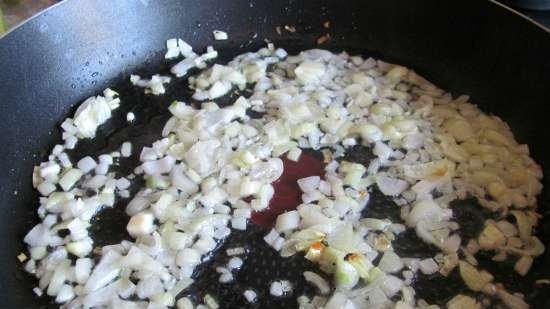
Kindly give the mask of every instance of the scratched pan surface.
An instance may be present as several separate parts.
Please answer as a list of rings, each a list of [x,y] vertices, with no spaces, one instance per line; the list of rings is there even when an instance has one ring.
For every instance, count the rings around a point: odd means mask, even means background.
[[[182,37],[199,51],[212,44],[227,58],[262,46],[266,38],[291,51],[314,47],[316,38],[326,33],[321,23],[331,20],[330,40],[325,47],[336,51],[345,49],[410,66],[442,87],[456,94],[467,93],[485,110],[502,116],[512,127],[519,141],[530,144],[533,157],[542,164],[546,175],[550,175],[550,149],[546,142],[550,131],[546,118],[550,113],[550,33],[490,1],[456,1],[444,4],[437,0],[408,1],[404,0],[369,1],[318,1],[175,1],[72,0],[64,2],[26,23],[0,40],[0,169],[3,173],[0,182],[0,295],[3,308],[55,308],[48,299],[35,297],[31,291],[35,281],[23,273],[15,257],[23,248],[21,237],[35,222],[36,196],[30,185],[32,166],[40,162],[59,138],[58,124],[73,110],[75,104],[109,86],[121,92],[123,104],[93,142],[83,142],[72,155],[75,159],[85,153],[99,153],[116,148],[121,141],[131,140],[137,145],[145,145],[156,139],[163,123],[167,118],[166,106],[173,99],[186,99],[189,95],[182,79],[171,83],[169,93],[163,97],[143,96],[141,89],[133,89],[127,82],[129,74],[135,72],[147,73],[166,72],[169,65],[163,61],[162,49],[167,38]],[[301,258],[281,259],[263,244],[261,228],[253,226],[247,234],[235,233],[197,273],[197,283],[187,292],[196,298],[208,292],[218,296],[224,308],[247,308],[240,294],[244,288],[253,288],[264,294],[256,308],[294,308],[296,295],[314,293],[301,279],[299,273],[314,266]],[[513,275],[511,264],[496,268],[483,258],[481,263],[507,286],[525,293],[535,308],[549,308],[548,288],[534,286],[534,280],[550,277],[550,258],[547,252],[536,261],[531,274],[524,279]],[[124,229],[126,220],[121,212],[125,201],[119,201],[122,206],[103,212],[97,219],[92,232],[99,245],[117,242],[126,237]],[[436,276],[418,278],[416,289],[421,298],[441,304],[457,292],[466,290],[454,272],[448,281]],[[218,285],[214,267],[225,262],[224,249],[239,245],[250,248],[244,267],[236,276],[236,285]],[[486,214],[471,200],[454,207],[457,219],[464,227],[464,238],[475,237]],[[421,244],[412,232],[397,239],[395,246],[400,255],[421,257],[433,255],[434,249]],[[364,215],[399,219],[394,207],[377,192],[372,192],[373,198]],[[289,298],[275,299],[266,296],[269,281],[278,278],[291,280],[295,286],[294,294]],[[369,150],[357,148],[348,153],[348,159],[364,162],[370,158]],[[538,232],[548,247],[550,238],[550,224],[546,215]],[[211,33],[216,28],[230,33],[230,40],[221,42],[213,41]],[[540,198],[541,212],[548,215],[549,191],[545,189]],[[135,157],[122,162],[119,172],[123,174],[136,164]],[[276,26],[294,25],[298,32],[277,34]],[[137,121],[129,128],[124,119],[129,110],[137,114]],[[544,185],[550,188],[550,182],[545,177]]]

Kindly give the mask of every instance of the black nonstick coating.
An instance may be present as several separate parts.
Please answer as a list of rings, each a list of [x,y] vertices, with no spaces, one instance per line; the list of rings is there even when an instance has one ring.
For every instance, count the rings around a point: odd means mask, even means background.
[[[531,146],[532,155],[543,167],[545,174],[550,175],[550,148],[547,144],[550,128],[546,120],[550,112],[550,33],[490,1],[387,0],[309,1],[214,1],[176,1],[71,0],[62,3],[0,39],[0,136],[0,166],[4,176],[0,178],[0,238],[0,297],[3,308],[52,308],[48,299],[35,297],[31,289],[36,282],[23,273],[15,256],[23,250],[22,236],[35,222],[36,196],[30,184],[33,165],[39,163],[59,138],[58,124],[72,111],[75,104],[109,86],[121,91],[123,103],[111,122],[102,128],[99,138],[90,143],[82,143],[80,151],[100,152],[130,138],[141,145],[150,143],[167,117],[165,110],[171,96],[181,98],[186,96],[184,82],[170,84],[171,93],[168,97],[144,97],[139,90],[130,88],[127,81],[129,74],[134,72],[155,73],[166,69],[162,51],[166,38],[180,37],[201,51],[208,45],[213,45],[228,57],[263,46],[266,38],[280,46],[295,51],[316,46],[315,39],[329,32],[332,39],[321,47],[336,50],[351,50],[409,66],[438,85],[457,94],[467,93],[485,111],[497,114],[510,124],[518,139]],[[497,269],[489,263],[481,264],[495,274],[497,279],[514,290],[523,291],[536,308],[548,308],[548,287],[534,285],[534,280],[550,278],[550,255],[546,253],[536,261],[529,277],[521,279],[510,271],[510,265]],[[420,297],[441,303],[462,288],[455,273],[451,284],[435,277],[420,277],[417,290]],[[98,219],[97,235],[107,234],[123,236],[126,223],[119,220],[115,209],[103,213]],[[225,290],[201,280],[214,280],[213,267],[223,256],[219,255],[204,269],[196,288],[196,295],[212,289],[213,294],[234,296],[237,291]],[[546,246],[550,243],[550,228],[548,212],[549,192],[546,188],[540,197],[540,210],[544,215],[539,232]],[[414,235],[404,235],[399,247],[407,254],[421,256],[430,252],[430,247],[417,247]],[[133,136],[119,127],[125,125],[125,113],[133,109],[138,119],[135,125],[149,134]],[[227,31],[231,38],[227,41],[214,41],[211,32],[216,29]],[[381,199],[371,207],[371,215],[376,215],[376,210],[385,211],[389,202]],[[249,272],[256,273],[254,265],[260,265],[267,257],[251,257]],[[242,298],[234,297],[224,302],[234,309],[242,305]],[[255,243],[252,236],[236,236],[228,241]],[[473,206],[473,213],[459,213],[466,221],[480,217]],[[252,286],[261,276],[253,280],[243,272],[241,283]],[[289,307],[284,303],[271,302],[261,308]],[[291,34],[283,29],[285,25],[295,26],[297,31]],[[300,259],[292,269],[306,267]],[[323,27],[324,21],[330,21],[330,30]],[[547,176],[542,183],[550,188]],[[468,233],[476,233],[474,223]],[[280,36],[275,29],[279,26],[283,30]]]

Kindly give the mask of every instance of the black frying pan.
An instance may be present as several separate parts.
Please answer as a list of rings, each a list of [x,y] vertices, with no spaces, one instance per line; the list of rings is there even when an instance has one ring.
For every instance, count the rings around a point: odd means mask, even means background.
[[[0,299],[2,308],[53,308],[48,299],[35,297],[31,289],[36,282],[23,272],[15,256],[23,250],[22,236],[35,222],[37,196],[29,183],[33,165],[39,163],[59,138],[57,124],[71,112],[73,105],[109,86],[122,91],[123,106],[94,142],[83,143],[80,152],[101,152],[127,137],[147,145],[165,116],[163,109],[170,98],[186,96],[184,84],[164,98],[145,98],[128,86],[127,78],[131,72],[151,73],[166,70],[167,66],[163,61],[163,46],[167,38],[181,37],[201,51],[211,43],[227,57],[262,46],[266,38],[291,51],[314,47],[316,38],[326,33],[321,23],[331,20],[331,40],[322,47],[334,50],[350,50],[410,66],[436,84],[457,94],[467,93],[486,111],[500,115],[511,125],[519,141],[530,144],[533,157],[542,164],[545,174],[550,176],[550,149],[548,145],[550,106],[550,33],[510,10],[490,1],[391,0],[301,1],[292,0],[268,1],[231,1],[74,0],[61,3],[6,35],[0,42],[0,172],[0,208]],[[525,293],[536,308],[549,308],[548,295],[550,288],[533,286],[534,279],[550,278],[550,257],[548,250],[535,264],[528,278],[517,278],[510,269],[501,269],[499,281]],[[116,235],[124,230],[125,222],[118,220],[116,210],[102,215],[94,233]],[[540,210],[544,215],[539,232],[546,246],[550,245],[549,189],[545,189],[540,198]],[[132,108],[142,120],[140,135],[132,135],[124,129],[123,115]],[[425,288],[417,290],[427,298],[445,300],[435,292],[444,284],[437,278],[425,278]],[[221,42],[213,41],[211,33],[216,28],[230,33],[230,40]],[[298,32],[277,34],[276,26],[294,25]],[[291,307],[293,301],[267,305],[263,308]],[[247,238],[239,235],[235,241],[248,242]],[[196,287],[198,294],[208,284]],[[238,308],[237,301],[225,303]],[[550,187],[547,176],[543,185]]]

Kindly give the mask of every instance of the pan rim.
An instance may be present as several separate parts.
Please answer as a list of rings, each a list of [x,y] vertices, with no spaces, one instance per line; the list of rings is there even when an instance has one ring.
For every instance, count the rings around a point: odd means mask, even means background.
[[[24,27],[45,14],[49,11],[59,6],[66,5],[70,2],[79,1],[77,0],[63,0],[44,9],[38,12],[30,17],[24,21],[13,27],[0,36],[0,42],[11,34],[19,29]],[[530,17],[522,13],[511,7],[496,0],[486,0],[494,5],[510,12],[520,17],[524,20],[532,24],[541,29],[548,34],[550,34],[550,27],[547,27]]]
[[[519,16],[542,29],[544,31],[550,34],[550,26],[548,27],[547,27],[541,23],[533,19],[532,17],[528,16],[509,6],[496,0],[487,0],[490,2],[495,5],[500,7],[514,14]]]

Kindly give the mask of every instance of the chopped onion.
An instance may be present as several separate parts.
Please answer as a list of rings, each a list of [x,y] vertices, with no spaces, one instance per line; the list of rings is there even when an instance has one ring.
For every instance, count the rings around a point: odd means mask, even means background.
[[[194,309],[194,307],[191,301],[188,297],[182,297],[177,301],[176,305],[178,309]]]
[[[121,270],[119,265],[121,257],[119,254],[113,251],[109,251],[108,253],[103,256],[97,265],[92,272],[88,280],[85,285],[85,290],[88,292],[92,292],[97,290],[107,285],[118,276]]]
[[[213,33],[215,40],[227,40],[228,38],[228,36],[226,32],[219,30],[214,30]]]
[[[530,306],[521,298],[517,296],[511,294],[502,289],[497,289],[497,294],[505,305],[509,308],[518,309],[528,309]]]
[[[300,217],[299,213],[295,210],[287,212],[286,212],[278,216],[276,222],[275,229],[279,232],[283,232],[294,229],[298,227],[300,223]]]
[[[514,269],[517,273],[523,276],[525,276],[529,271],[531,267],[533,262],[533,258],[529,256],[522,256],[515,264]]]
[[[395,273],[399,271],[403,268],[404,265],[398,255],[393,252],[389,251],[386,251],[382,257],[378,265],[378,268],[383,271],[387,273]],[[421,264],[422,265],[422,261]],[[421,267],[422,270],[422,266]]]
[[[284,293],[282,285],[280,281],[273,281],[270,286],[270,294],[273,296],[277,297],[281,297]]]
[[[173,157],[169,155],[161,159],[154,161],[149,161],[145,162],[142,166],[145,173],[149,175],[157,175],[170,172],[176,161]]]
[[[422,260],[419,263],[419,268],[422,273],[428,275],[434,274],[434,273],[438,272],[439,268],[438,264],[431,258],[426,259]]]
[[[244,296],[248,303],[252,303],[256,302],[257,296],[257,294],[252,290],[248,289],[243,292],[243,296]]]
[[[481,305],[473,298],[465,295],[459,294],[458,294],[448,301],[446,305],[448,309],[481,309]]]
[[[172,116],[163,127],[160,139],[141,149],[140,164],[131,175],[118,175],[118,159],[132,155],[131,143],[122,143],[120,151],[84,158],[74,166],[65,150],[74,148],[79,138],[91,138],[120,104],[117,93],[107,88],[101,96],[89,98],[62,125],[64,142],[55,146],[47,160],[33,170],[33,185],[42,195],[38,212],[42,222],[31,229],[25,237],[31,258],[24,268],[39,278],[38,293],[44,291],[66,307],[167,308],[194,308],[189,298],[175,299],[190,283],[196,266],[209,259],[213,250],[235,229],[246,230],[252,211],[265,211],[275,193],[274,183],[285,171],[281,155],[297,162],[304,148],[322,149],[325,174],[298,179],[303,205],[278,216],[275,226],[263,239],[284,257],[300,253],[334,278],[337,291],[332,296],[300,297],[301,308],[350,309],[384,306],[406,309],[430,306],[422,300],[417,301],[411,283],[415,272],[448,275],[457,265],[464,281],[471,290],[498,295],[507,306],[525,307],[522,298],[507,292],[485,271],[476,269],[475,253],[480,249],[497,251],[494,260],[503,260],[512,255],[520,256],[514,270],[525,276],[535,257],[545,252],[544,244],[532,233],[537,223],[536,196],[542,189],[542,170],[529,156],[529,148],[516,142],[507,125],[495,116],[485,115],[465,97],[454,98],[403,66],[315,49],[291,56],[271,44],[255,53],[242,54],[225,65],[206,63],[219,54],[210,46],[199,56],[181,39],[168,39],[166,58],[185,57],[170,70],[179,78],[195,68],[205,70],[188,78],[194,100],[204,101],[200,110],[177,100],[168,107]],[[383,218],[361,218],[370,198],[369,187],[375,184],[401,208],[401,218],[424,241],[444,251],[424,260],[400,258],[392,250],[392,241],[406,226]],[[94,245],[87,230],[94,215],[104,207],[113,207],[118,199],[130,197],[130,182],[137,184],[146,183],[125,208],[130,218],[126,228],[133,239],[97,248],[98,265],[90,257]],[[485,208],[514,215],[518,226],[504,221],[486,221],[479,237],[462,250],[465,261],[459,261],[460,227],[452,219],[451,200],[476,197]],[[133,74],[131,82],[151,94],[164,94],[171,77],[153,75],[149,81]],[[358,144],[372,149],[375,159],[366,164],[345,161]],[[242,267],[243,259],[234,257],[218,270],[222,284],[234,281],[233,271]],[[332,293],[329,283],[317,274],[305,272],[303,276],[325,295]],[[247,98],[241,96],[228,105],[216,100],[236,89],[243,91],[250,84],[254,92]],[[293,292],[290,281],[276,279],[270,288],[273,295],[280,296]],[[474,299],[458,295],[448,303],[449,308],[480,307]],[[220,304],[209,294],[197,308],[217,308]],[[249,289],[243,295],[253,303],[257,293]],[[226,32],[215,30],[215,39],[227,39]],[[389,273],[400,273],[405,264],[404,281]],[[57,232],[68,228],[70,234],[61,238]],[[263,115],[251,119],[249,109]],[[376,268],[372,263],[384,252]],[[245,254],[245,248],[229,254]],[[128,112],[128,122],[136,117]],[[76,255],[75,267],[69,261]]]
[[[65,172],[65,173],[59,181],[59,184],[64,191],[68,191],[74,186],[77,181],[79,181],[83,174],[79,169],[73,168]]]
[[[121,154],[123,157],[127,157],[131,156],[132,150],[132,144],[129,142],[124,142],[121,147]]]
[[[97,166],[97,164],[95,160],[89,156],[87,156],[83,158],[77,163],[78,170],[79,168],[82,173],[86,174],[92,170]]]
[[[335,282],[337,287],[341,289],[350,289],[354,287],[358,283],[359,277],[356,269],[349,263],[345,261],[338,260],[336,266],[335,275]]]
[[[330,291],[330,286],[329,284],[324,278],[317,274],[313,272],[307,271],[306,270],[303,274],[306,281],[312,284],[318,289],[321,294],[325,295],[329,293]]]
[[[380,191],[384,194],[388,196],[396,196],[400,194],[407,189],[408,185],[406,181],[399,179],[386,176],[382,175],[376,176],[376,182]]]
[[[317,189],[320,183],[320,177],[318,176],[312,176],[300,179],[297,181],[298,185],[302,191],[307,193],[311,192],[316,189]]]
[[[480,272],[473,266],[467,262],[463,261],[459,261],[459,266],[460,274],[465,283],[471,290],[476,291],[481,291],[485,286],[485,285],[491,281],[490,277],[485,276]]]
[[[151,234],[154,230],[154,214],[147,212],[141,212],[132,216],[127,226],[127,230],[130,235],[134,237]]]

